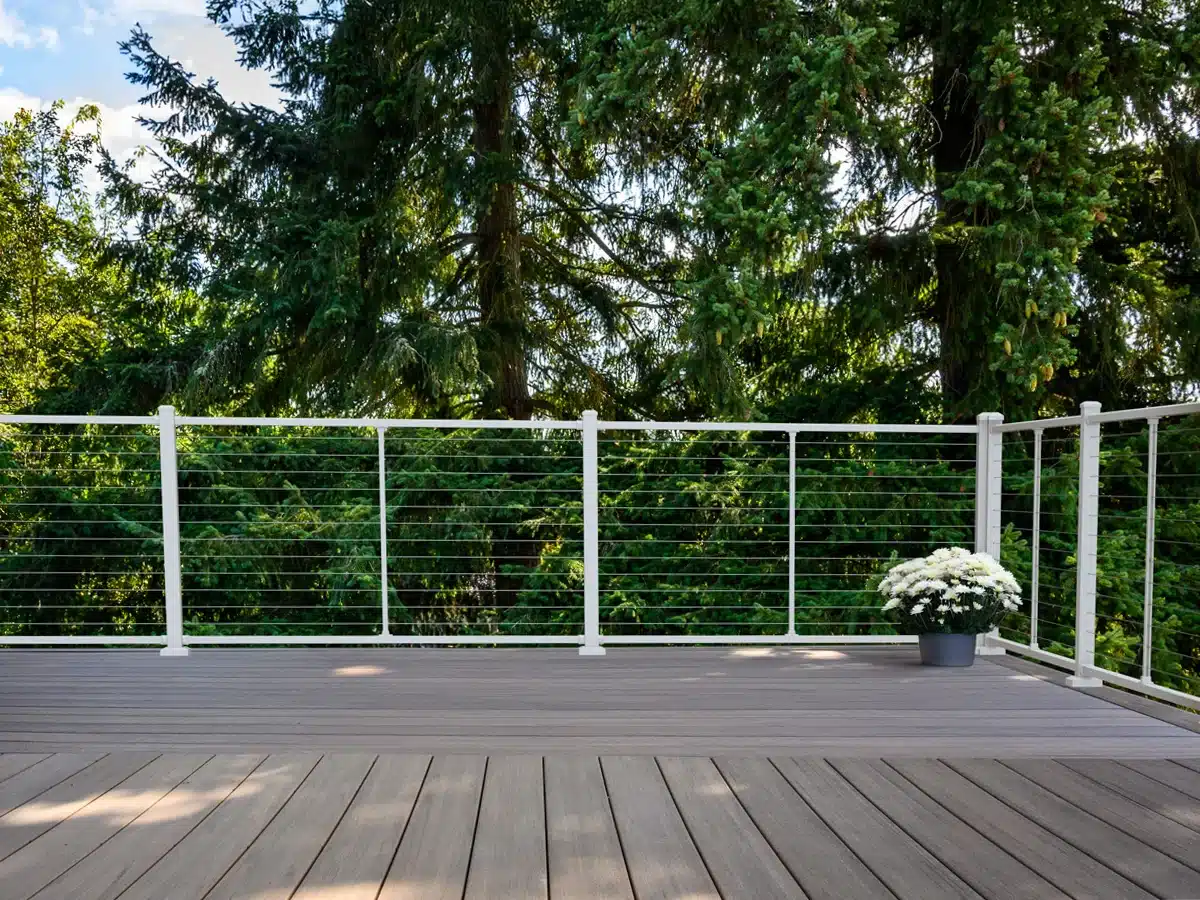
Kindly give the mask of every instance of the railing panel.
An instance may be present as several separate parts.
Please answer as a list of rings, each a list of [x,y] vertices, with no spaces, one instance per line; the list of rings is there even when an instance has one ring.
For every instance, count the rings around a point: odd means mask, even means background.
[[[970,544],[973,532],[975,445],[973,429],[936,433],[811,431],[795,426],[795,470],[790,467],[792,444],[787,433],[747,431],[626,430],[601,435],[601,615],[607,643],[701,636],[755,639],[787,635],[789,607],[794,608],[795,632],[801,639],[860,638],[896,635],[867,586],[889,558],[923,555],[940,546]],[[789,494],[794,494],[795,521],[789,517]]]
[[[1075,636],[1076,566],[1078,547],[1077,524],[1077,501],[1079,477],[1079,439],[1077,426],[1035,428],[1005,432],[1002,501],[1002,531],[1000,561],[1015,574],[1024,591],[1025,604],[1006,619],[999,629],[1001,637],[1066,658],[1074,658]]]
[[[184,637],[378,635],[381,631],[377,447],[376,431],[368,427],[340,428],[178,425],[177,432]]]
[[[577,637],[583,630],[583,590],[582,443],[578,429],[515,426],[504,430],[390,428],[387,433],[388,555],[391,632],[396,635],[439,636]]]
[[[181,425],[179,441],[185,632],[190,639],[252,638],[406,638],[524,637],[577,635],[581,626],[580,447],[577,433],[531,427],[448,429],[360,426],[321,427],[206,426]]]
[[[92,423],[0,422],[0,634],[28,640],[53,637],[80,642],[105,637],[121,642],[161,643],[165,633],[158,433],[151,418],[114,423],[92,419]]]
[[[1096,663],[1097,667],[1191,694],[1200,694],[1200,442],[1200,415],[1149,420],[1124,416],[1104,425],[1101,455],[1097,606],[1098,614]]]

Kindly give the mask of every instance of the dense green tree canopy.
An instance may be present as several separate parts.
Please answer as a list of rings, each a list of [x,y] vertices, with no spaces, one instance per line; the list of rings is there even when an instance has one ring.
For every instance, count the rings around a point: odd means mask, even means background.
[[[280,110],[232,105],[154,49],[153,36],[138,30],[125,47],[150,103],[175,112],[151,117],[166,163],[148,185],[109,169],[115,194],[139,226],[126,250],[140,273],[202,291],[211,312],[206,352],[193,372],[194,403],[262,408],[438,410],[525,416],[595,407],[631,415],[674,413],[877,415],[882,409],[951,420],[988,407],[1022,416],[1096,397],[1108,404],[1176,395],[1197,382],[1196,352],[1185,336],[1195,323],[1197,10],[1193,3],[859,2],[847,3],[621,0],[606,3],[221,2],[210,11],[242,47],[245,64],[269,69],[288,98]]]
[[[1195,0],[508,0],[209,0],[210,15],[238,44],[244,65],[269,71],[285,98],[278,108],[235,104],[164,55],[140,28],[122,45],[144,94],[159,166],[148,180],[98,154],[94,110],[62,123],[60,109],[20,115],[0,131],[0,411],[145,412],[166,400],[187,411],[545,418],[599,409],[605,417],[874,422],[952,422],[994,409],[1013,419],[1066,412],[1091,399],[1111,408],[1181,400],[1200,392],[1200,7]],[[389,580],[379,567],[378,436],[369,430],[193,428],[179,437],[187,614],[192,633],[360,633],[379,624],[379,591],[388,589],[392,624],[419,633],[577,633],[580,589],[578,436],[554,431],[389,433],[385,440]],[[600,465],[604,623],[618,631],[779,633],[786,572],[787,441],[714,433],[606,437]],[[0,578],[6,630],[161,633],[160,537],[154,429],[0,430]],[[911,440],[819,434],[797,444],[800,622],[817,633],[892,633],[861,589],[886,556],[971,541],[974,436],[921,435]],[[1161,444],[1154,664],[1168,683],[1199,690],[1200,428],[1164,421]],[[1139,427],[1104,429],[1099,660],[1138,675],[1148,435]],[[1047,437],[1042,460],[1041,645],[1065,653],[1072,645],[1078,455],[1072,435]],[[1029,579],[1033,445],[1016,434],[1005,446],[1005,561]],[[87,167],[100,162],[103,197],[84,189]],[[1019,638],[1029,621],[1004,623]]]

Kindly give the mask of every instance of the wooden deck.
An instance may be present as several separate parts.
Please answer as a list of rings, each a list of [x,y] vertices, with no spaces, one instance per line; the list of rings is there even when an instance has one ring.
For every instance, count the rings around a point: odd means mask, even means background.
[[[0,896],[6,900],[286,900],[387,900],[452,897],[485,900],[672,898],[875,900],[1106,898],[1121,900],[1200,897],[1200,761],[823,759],[810,757],[509,756],[309,753],[225,754],[118,752],[0,755]]]
[[[1055,684],[1035,667],[980,662],[967,671],[922,670],[909,650],[679,650],[618,650],[599,660],[556,651],[197,651],[187,660],[116,651],[0,653],[0,900],[358,900],[595,898],[685,900],[1025,898],[1200,898],[1200,722],[1175,712],[1175,724]]]
[[[494,754],[579,752],[595,754],[889,756],[993,756],[1200,757],[1200,734],[985,659],[968,670],[929,669],[917,665],[915,649],[618,649],[601,658],[581,658],[572,650],[403,649],[194,650],[188,659],[162,658],[152,651],[0,651],[0,752],[148,750],[228,752],[285,750]]]

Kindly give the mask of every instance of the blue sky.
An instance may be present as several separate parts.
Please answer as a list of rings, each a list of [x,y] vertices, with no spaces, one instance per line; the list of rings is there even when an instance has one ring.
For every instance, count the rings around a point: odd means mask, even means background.
[[[133,121],[138,112],[139,89],[124,78],[130,65],[117,46],[139,22],[154,36],[156,48],[179,60],[200,77],[216,77],[224,94],[237,101],[272,103],[277,96],[265,73],[246,71],[237,65],[235,44],[204,16],[204,0],[0,0],[0,117],[7,119],[20,107],[42,107],[60,98],[72,109],[88,101],[101,106],[103,137],[111,151],[124,158],[149,139]]]

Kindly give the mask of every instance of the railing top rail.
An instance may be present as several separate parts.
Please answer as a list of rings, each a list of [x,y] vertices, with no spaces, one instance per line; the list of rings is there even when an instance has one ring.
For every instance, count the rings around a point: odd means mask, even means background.
[[[977,425],[880,424],[828,423],[702,422],[605,421],[600,421],[597,427],[602,430],[697,431],[750,431],[780,433],[839,433],[858,434],[881,433],[915,433],[976,434]]]
[[[458,429],[465,428],[490,429],[576,430],[580,428],[580,420],[495,420],[419,419],[284,417],[280,418],[262,417],[211,417],[177,416],[176,423],[180,425],[205,426],[282,427],[381,428],[389,429],[416,428]]]
[[[156,425],[159,420],[157,416],[115,416],[93,415],[0,415],[0,423],[13,424],[106,425]]]
[[[1036,420],[1018,421],[1003,423],[995,428],[996,432],[1005,433],[1028,431],[1035,431],[1049,428],[1079,426],[1083,421],[1083,417],[1079,415]]]
[[[1142,420],[1146,421],[1175,416],[1200,414],[1200,402],[1192,401],[1183,403],[1149,407],[1115,410],[1095,414],[1088,417],[1088,422],[1105,423]],[[1036,420],[1016,421],[1002,424],[995,429],[1002,433],[1039,430],[1047,428],[1077,426],[1083,423],[1083,415],[1076,415]]]
[[[200,416],[175,416],[177,426],[377,428],[392,429],[468,429],[581,430],[582,420],[415,419],[363,418]],[[830,423],[710,422],[601,421],[597,424],[600,430],[659,431],[805,433],[834,433],[857,434],[888,433],[977,434],[977,425]],[[21,424],[96,425],[155,425],[160,421],[158,416],[28,415],[0,415],[0,423]]]
[[[1200,414],[1200,402],[1185,403],[1103,412],[1091,417],[1091,420],[1101,423],[1136,420],[1151,420],[1167,417]]]

